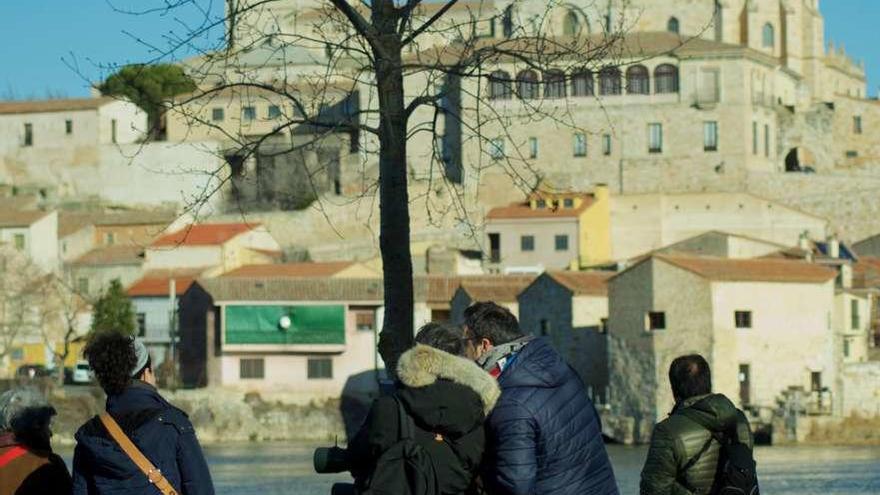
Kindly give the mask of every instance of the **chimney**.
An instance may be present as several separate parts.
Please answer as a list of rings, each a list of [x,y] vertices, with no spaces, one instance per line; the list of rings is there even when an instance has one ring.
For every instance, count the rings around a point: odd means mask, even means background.
[[[800,234],[798,242],[798,248],[804,251],[810,252],[811,251],[810,247],[810,243],[808,233],[805,231]]]
[[[853,272],[851,264],[848,263],[840,265],[839,272],[840,277],[839,278],[840,284],[842,289],[848,289],[852,288],[853,276]]]
[[[836,234],[835,234],[828,238],[827,243],[827,254],[830,258],[834,259],[838,259],[840,256],[840,244]]]

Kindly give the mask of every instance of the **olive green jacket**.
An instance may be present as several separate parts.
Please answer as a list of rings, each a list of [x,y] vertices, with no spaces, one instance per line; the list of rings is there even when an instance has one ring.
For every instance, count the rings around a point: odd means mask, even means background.
[[[640,495],[684,495],[708,493],[712,486],[716,472],[720,450],[718,442],[713,440],[707,449],[687,472],[682,472],[684,467],[702,450],[712,436],[708,430],[682,413],[686,409],[691,409],[690,413],[702,415],[705,423],[714,425],[713,430],[717,432],[736,432],[738,441],[753,448],[753,438],[747,418],[728,398],[720,394],[711,394],[690,398],[677,405],[669,417],[655,426],[645,465],[641,474]],[[696,488],[696,492],[690,491],[686,486]]]

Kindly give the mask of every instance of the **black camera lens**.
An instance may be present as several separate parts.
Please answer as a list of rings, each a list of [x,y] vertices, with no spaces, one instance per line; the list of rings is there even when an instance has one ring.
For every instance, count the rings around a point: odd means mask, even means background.
[[[330,447],[328,448],[317,448],[314,453],[313,462],[315,471],[322,474],[343,472],[349,470],[349,468],[346,450],[338,447]]]

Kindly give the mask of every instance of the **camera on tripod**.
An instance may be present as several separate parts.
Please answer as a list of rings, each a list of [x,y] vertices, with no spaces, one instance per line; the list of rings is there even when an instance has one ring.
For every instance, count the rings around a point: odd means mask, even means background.
[[[348,453],[346,449],[336,446],[317,448],[314,453],[313,462],[315,471],[320,474],[328,474],[345,472],[350,470],[350,463],[348,459]],[[331,489],[331,495],[357,495],[357,490],[354,484],[350,483],[335,483]]]

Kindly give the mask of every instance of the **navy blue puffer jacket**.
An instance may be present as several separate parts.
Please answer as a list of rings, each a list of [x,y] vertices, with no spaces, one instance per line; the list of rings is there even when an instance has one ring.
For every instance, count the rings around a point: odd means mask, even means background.
[[[214,490],[210,474],[192,425],[184,413],[167,402],[152,386],[136,381],[121,394],[108,397],[107,410],[142,453],[156,466],[181,495],[214,495]],[[113,494],[136,495],[159,495],[158,491],[109,435],[97,416],[82,426],[75,435],[77,443],[74,454],[73,467],[73,495],[106,495]]]
[[[602,438],[600,421],[593,405],[587,396],[582,381],[545,339],[539,338],[526,345],[502,373],[499,379],[502,395],[488,421],[489,437],[487,472],[483,478],[492,493],[523,495],[566,494],[589,495],[619,494],[615,478]]]

